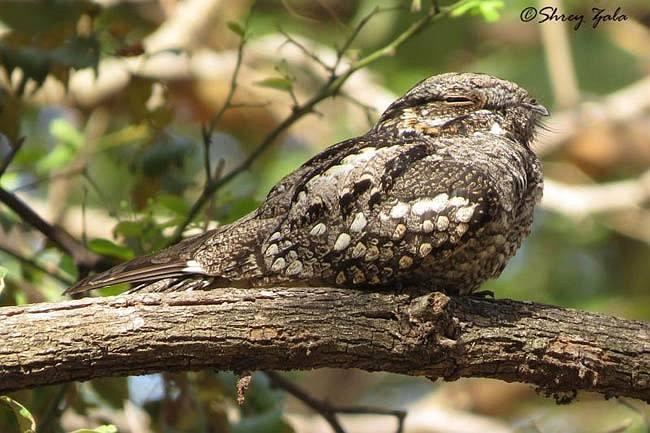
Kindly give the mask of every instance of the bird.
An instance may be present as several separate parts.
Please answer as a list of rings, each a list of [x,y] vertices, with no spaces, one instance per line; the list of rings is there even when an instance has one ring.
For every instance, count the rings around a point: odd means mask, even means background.
[[[515,83],[485,74],[466,72],[435,75],[418,82],[385,110],[373,127],[363,135],[334,144],[313,157],[274,186],[258,208],[237,221],[187,239],[156,253],[140,257],[83,279],[67,290],[70,295],[121,283],[131,283],[130,292],[162,292],[243,287],[329,286],[365,290],[388,290],[409,286],[456,295],[472,295],[486,280],[498,277],[531,230],[535,206],[542,197],[543,179],[541,164],[532,147],[535,134],[548,110]]]

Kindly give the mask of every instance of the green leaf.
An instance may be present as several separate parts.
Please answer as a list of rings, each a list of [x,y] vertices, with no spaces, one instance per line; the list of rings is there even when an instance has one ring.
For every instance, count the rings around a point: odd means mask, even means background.
[[[113,425],[102,425],[104,426],[100,426],[93,429],[82,429],[76,430],[70,433],[117,433],[118,431],[117,427]]]
[[[288,91],[292,89],[293,83],[289,80],[285,78],[281,77],[271,77],[260,81],[254,82],[257,86],[271,88],[284,91]]]
[[[88,244],[88,248],[92,251],[98,254],[103,255],[110,256],[126,260],[131,260],[134,256],[134,252],[129,248],[124,246],[118,245],[107,239],[97,238],[89,241]]]
[[[456,17],[468,14],[481,16],[485,21],[492,22],[497,21],[500,17],[500,11],[505,6],[503,0],[468,0],[460,3],[451,11],[451,16]]]
[[[178,216],[185,216],[189,211],[190,207],[186,201],[181,197],[175,195],[167,194],[160,194],[156,199],[156,203]]]
[[[479,8],[480,12],[479,13],[485,21],[490,22],[495,22],[499,20],[500,16],[500,11],[504,6],[503,1],[499,0],[491,0],[482,2]]]
[[[142,222],[136,221],[122,221],[117,224],[113,230],[113,235],[116,236],[120,235],[126,238],[136,238],[140,236],[144,230]]]
[[[227,27],[233,32],[243,38],[245,35],[245,29],[240,23],[233,21],[228,21],[227,23]]]
[[[4,403],[10,407],[13,411],[17,419],[19,427],[21,433],[34,433],[36,429],[36,424],[34,419],[31,413],[22,405],[16,401],[6,396],[0,396],[0,402]]]
[[[92,68],[97,74],[100,54],[100,43],[94,35],[86,37],[76,36],[67,40],[64,44],[53,51],[50,56],[52,60],[63,65],[73,68],[77,70],[88,68]]]

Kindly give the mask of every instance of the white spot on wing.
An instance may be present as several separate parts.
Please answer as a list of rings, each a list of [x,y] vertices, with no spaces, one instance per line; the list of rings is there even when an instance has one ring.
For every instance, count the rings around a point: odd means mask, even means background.
[[[323,176],[338,178],[336,177],[344,176],[354,169],[354,165],[350,164],[342,164],[338,165],[331,166],[327,171],[324,172]]]
[[[362,149],[359,153],[346,156],[340,161],[344,164],[350,164],[357,165],[360,163],[365,162],[369,160],[374,157],[377,153],[376,148],[372,147],[367,147]]]
[[[285,272],[287,276],[292,276],[297,275],[301,273],[303,268],[302,262],[296,260],[292,262],[291,262],[287,268]]]
[[[500,126],[498,122],[494,122],[491,127],[490,132],[491,133],[497,135],[505,135],[506,131]]]
[[[277,255],[279,251],[277,244],[272,244],[266,249],[265,254],[266,257],[271,257]]]
[[[351,232],[360,232],[366,227],[367,223],[365,216],[362,212],[358,212],[355,216],[354,220],[351,224],[350,229]]]
[[[437,218],[436,223],[436,227],[438,231],[446,231],[449,225],[449,218],[443,215]]]
[[[318,236],[322,235],[326,232],[327,228],[325,224],[321,222],[322,223],[319,223],[311,229],[310,234],[310,235],[314,236]]]
[[[286,264],[285,259],[281,257],[277,259],[274,262],[271,267],[271,271],[276,272],[277,272],[285,268]]]
[[[467,223],[470,221],[474,213],[474,211],[477,206],[477,204],[472,204],[474,205],[459,208],[456,212],[456,219],[458,222]]]
[[[470,201],[466,198],[457,196],[452,198],[451,198],[448,203],[449,206],[457,206],[455,207],[466,206],[469,202]]]
[[[390,212],[390,217],[396,219],[402,218],[408,214],[409,208],[410,208],[408,204],[403,202],[400,202],[393,206]]]
[[[416,216],[421,216],[428,212],[439,212],[446,207],[449,199],[447,194],[443,193],[444,194],[440,194],[433,198],[424,198],[416,201],[412,206],[411,210]]]
[[[350,245],[351,239],[350,235],[346,233],[341,233],[338,237],[335,243],[334,248],[335,251],[341,251],[348,247]]]
[[[203,268],[200,264],[200,263],[195,260],[190,260],[186,262],[186,266],[187,267],[183,268],[183,272],[194,273],[204,273],[205,271]]]

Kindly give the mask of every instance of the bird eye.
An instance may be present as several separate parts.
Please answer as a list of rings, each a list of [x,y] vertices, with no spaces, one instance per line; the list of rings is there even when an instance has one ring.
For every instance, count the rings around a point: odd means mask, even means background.
[[[453,95],[455,96],[449,96],[444,98],[444,101],[449,104],[454,105],[462,106],[467,105],[471,105],[475,103],[476,102],[472,99],[467,97]]]

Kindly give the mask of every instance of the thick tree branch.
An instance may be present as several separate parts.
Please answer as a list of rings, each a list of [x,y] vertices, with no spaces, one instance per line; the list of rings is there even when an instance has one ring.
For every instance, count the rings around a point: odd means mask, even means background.
[[[208,368],[239,371],[305,369],[324,367],[356,368],[454,380],[460,377],[486,377],[534,384],[550,395],[584,390],[650,401],[650,324],[544,305],[506,300],[493,301],[467,297],[451,298],[438,292],[414,298],[406,294],[374,293],[325,288],[260,289],[232,289],[198,293],[145,294],[0,308],[0,392],[98,377]]]

